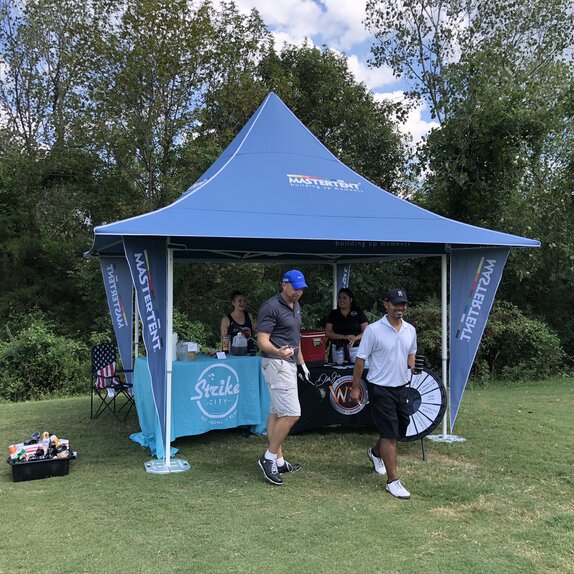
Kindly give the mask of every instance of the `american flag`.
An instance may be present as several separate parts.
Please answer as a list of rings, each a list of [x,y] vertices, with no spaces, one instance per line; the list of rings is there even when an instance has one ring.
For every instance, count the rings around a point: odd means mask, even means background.
[[[92,367],[96,377],[95,387],[102,389],[115,386],[120,384],[115,376],[116,368],[116,356],[115,349],[111,343],[104,343],[97,346],[92,349]]]

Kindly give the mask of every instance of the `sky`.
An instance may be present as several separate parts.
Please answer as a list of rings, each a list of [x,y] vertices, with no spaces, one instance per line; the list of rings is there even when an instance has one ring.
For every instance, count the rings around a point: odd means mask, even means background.
[[[263,20],[275,38],[276,49],[280,49],[285,42],[300,46],[306,39],[316,46],[325,45],[329,48],[345,55],[348,60],[349,68],[357,81],[363,82],[373,93],[376,99],[391,98],[395,100],[403,99],[404,82],[399,78],[394,78],[391,68],[370,68],[367,63],[374,39],[368,32],[362,22],[365,16],[365,0],[234,0],[240,11],[248,12],[254,8],[258,10]],[[430,119],[426,104],[422,103],[417,107],[412,109],[405,124],[400,127],[403,132],[411,135],[414,144],[418,141],[433,127],[438,125]]]

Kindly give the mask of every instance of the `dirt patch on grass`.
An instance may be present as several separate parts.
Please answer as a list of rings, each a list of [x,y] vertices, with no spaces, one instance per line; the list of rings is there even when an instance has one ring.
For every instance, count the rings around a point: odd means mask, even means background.
[[[476,463],[465,460],[458,459],[448,455],[440,453],[434,453],[428,458],[429,462],[440,464],[448,468],[458,469],[470,472],[477,470],[480,467]]]
[[[461,504],[455,504],[448,506],[437,507],[434,511],[437,515],[453,518],[461,518],[477,512],[498,512],[500,509],[500,504],[483,496],[479,496],[476,500]]]

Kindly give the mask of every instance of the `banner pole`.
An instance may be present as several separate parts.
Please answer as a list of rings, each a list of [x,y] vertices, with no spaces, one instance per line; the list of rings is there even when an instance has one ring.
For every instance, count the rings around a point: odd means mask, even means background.
[[[134,312],[134,362],[133,367],[135,370],[135,362],[139,356],[139,311],[137,303],[137,293],[135,292],[135,288],[132,287],[133,304]]]
[[[445,389],[447,401],[447,408],[446,408],[442,426],[443,430],[443,438],[447,437],[447,421],[449,410],[449,397],[448,364],[448,319],[447,312],[448,306],[447,283],[447,254],[441,255],[441,301],[442,323],[442,349],[441,353],[442,365],[442,373]]]

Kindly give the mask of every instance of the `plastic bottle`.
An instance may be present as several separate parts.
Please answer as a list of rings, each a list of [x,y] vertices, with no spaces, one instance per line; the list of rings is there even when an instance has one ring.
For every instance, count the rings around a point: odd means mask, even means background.
[[[45,455],[47,454],[49,449],[50,443],[50,434],[46,431],[42,433],[42,447]]]
[[[50,442],[53,442],[56,449],[57,448],[61,445],[59,438],[55,435],[52,435],[48,438],[50,438]]]
[[[234,355],[247,355],[247,349],[248,345],[247,340],[242,334],[236,334],[232,341],[230,352]]]
[[[222,349],[224,352],[228,352],[229,350],[229,346],[230,340],[229,335],[224,335],[222,339]]]
[[[344,351],[343,347],[339,346],[338,346],[336,350],[336,364],[339,365],[343,365],[344,361]]]

